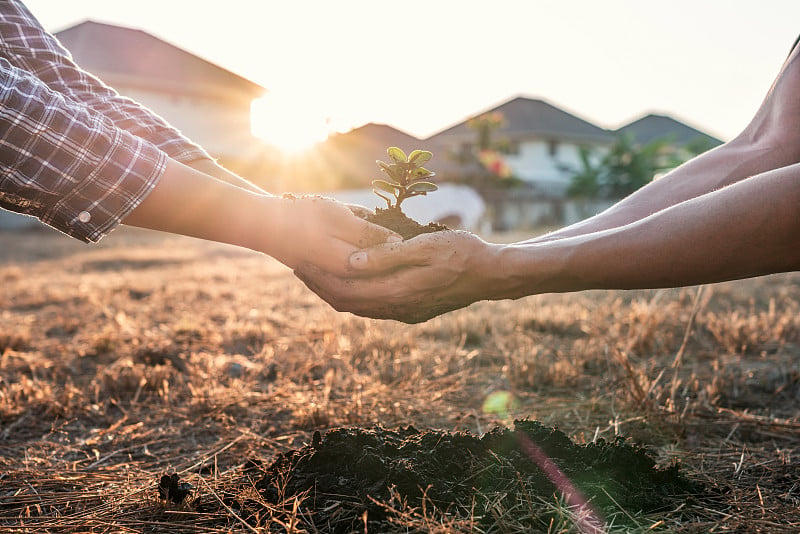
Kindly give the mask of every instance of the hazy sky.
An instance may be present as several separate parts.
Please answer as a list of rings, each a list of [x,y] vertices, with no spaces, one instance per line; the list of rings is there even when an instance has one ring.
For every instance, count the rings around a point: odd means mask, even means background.
[[[26,3],[48,30],[57,31],[87,19],[140,28],[265,86],[289,106],[302,104],[307,113],[328,117],[335,128],[346,129],[368,122],[387,123],[422,138],[517,95],[541,98],[602,126],[614,128],[649,112],[667,113],[727,140],[745,125],[761,101],[800,30],[800,1],[672,0],[668,2],[637,0],[496,0],[480,2],[465,0],[403,0],[398,2],[339,0],[229,0],[211,3],[194,0],[30,0]]]

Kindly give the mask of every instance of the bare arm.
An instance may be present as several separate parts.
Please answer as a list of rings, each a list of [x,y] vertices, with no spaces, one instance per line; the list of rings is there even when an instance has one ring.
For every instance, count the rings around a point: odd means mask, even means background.
[[[574,291],[588,289],[623,289],[673,287],[730,280],[800,269],[800,163],[743,180],[735,184],[681,203],[625,226],[539,245],[513,245],[506,251],[508,271],[520,281],[537,279],[537,291]],[[528,294],[525,282],[508,288],[511,296]]]
[[[356,217],[345,205],[329,199],[317,198],[287,199],[271,195],[254,193],[214,178],[173,160],[168,160],[166,171],[154,189],[135,210],[124,219],[125,224],[231,244],[252,249],[272,256],[292,268],[304,261],[343,275],[348,269],[348,257],[359,248],[385,242],[394,233]]]
[[[585,234],[626,225],[663,209],[737,182],[755,174],[787,164],[779,151],[773,148],[749,145],[737,139],[701,155],[685,163],[659,179],[648,184],[599,214],[561,229],[530,240],[528,242],[540,242]]]
[[[257,186],[251,182],[241,177],[226,169],[213,160],[209,159],[199,159],[188,163],[186,165],[205,174],[254,193],[261,194],[268,194],[265,190]]]

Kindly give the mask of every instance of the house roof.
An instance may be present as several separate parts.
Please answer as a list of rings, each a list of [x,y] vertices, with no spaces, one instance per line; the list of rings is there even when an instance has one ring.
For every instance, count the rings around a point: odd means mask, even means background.
[[[589,141],[612,143],[614,138],[612,133],[553,105],[543,100],[524,97],[520,96],[473,116],[476,117],[488,112],[500,112],[505,116],[506,124],[496,130],[498,137],[514,138],[516,136],[534,136],[564,138]],[[428,140],[436,141],[449,136],[467,136],[474,137],[475,133],[468,125],[468,121],[463,121],[432,136]]]
[[[648,114],[616,130],[616,134],[621,135],[631,134],[634,142],[640,144],[646,144],[659,139],[669,139],[671,143],[682,145],[699,142],[707,144],[711,147],[723,144],[721,140],[694,128],[669,116],[654,114]]]
[[[365,187],[369,185],[372,179],[380,178],[382,174],[375,163],[376,160],[388,160],[386,149],[392,146],[399,147],[407,153],[415,149],[424,149],[423,142],[417,138],[393,127],[383,124],[369,123],[344,133],[335,134],[330,137],[318,148],[332,171],[337,172],[342,176],[354,187]]]
[[[110,83],[112,78],[118,83],[121,78],[128,83],[161,90],[190,92],[215,88],[229,93],[234,92],[250,98],[257,98],[265,93],[266,89],[255,83],[141,30],[91,21],[86,21],[54,34],[71,53],[76,63]]]
[[[398,129],[388,125],[375,123],[368,123],[344,133],[334,134],[329,141],[334,144],[338,144],[357,145],[366,149],[377,150],[376,157],[386,157],[386,149],[391,146],[396,146],[404,150],[411,150],[416,149],[421,141],[417,138]]]

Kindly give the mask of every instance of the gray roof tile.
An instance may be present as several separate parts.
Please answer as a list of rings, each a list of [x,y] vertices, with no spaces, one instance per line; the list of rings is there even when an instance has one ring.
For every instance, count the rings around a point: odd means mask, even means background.
[[[712,147],[722,144],[721,140],[694,128],[669,116],[653,114],[648,114],[616,130],[617,135],[631,134],[634,142],[640,144],[646,144],[658,139],[668,139],[673,144],[683,145],[700,140],[706,142]]]
[[[496,136],[510,139],[530,137],[550,137],[611,144],[615,138],[612,133],[553,105],[543,100],[524,97],[520,96],[473,116],[476,117],[488,112],[498,111],[504,115],[507,124],[497,129]],[[452,136],[476,136],[465,120],[428,138],[433,141]]]

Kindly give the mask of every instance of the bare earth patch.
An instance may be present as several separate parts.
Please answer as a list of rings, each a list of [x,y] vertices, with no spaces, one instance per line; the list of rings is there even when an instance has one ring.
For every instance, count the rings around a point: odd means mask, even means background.
[[[800,529],[800,275],[795,273],[711,286],[659,291],[603,292],[538,296],[512,302],[480,303],[417,326],[338,314],[310,293],[282,266],[257,254],[197,241],[123,229],[92,247],[46,231],[0,234],[0,532],[585,532],[600,528],[613,532],[793,532]],[[163,475],[174,475],[175,486],[188,490],[179,504],[157,489]],[[568,497],[570,487],[589,504]]]

